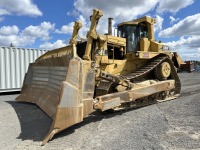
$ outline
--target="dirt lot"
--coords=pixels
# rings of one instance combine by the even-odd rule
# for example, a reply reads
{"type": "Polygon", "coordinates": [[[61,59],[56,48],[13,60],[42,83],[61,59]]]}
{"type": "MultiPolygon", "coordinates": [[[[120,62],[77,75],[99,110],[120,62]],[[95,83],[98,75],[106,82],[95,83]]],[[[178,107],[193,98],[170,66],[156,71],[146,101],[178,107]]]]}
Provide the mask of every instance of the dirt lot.
{"type": "Polygon", "coordinates": [[[17,150],[32,149],[55,149],[70,150],[83,149],[87,150],[92,149],[110,149],[119,150],[123,149],[148,150],[160,150],[164,149],[181,150],[196,149],[200,150],[200,73],[193,73],[189,74],[185,73],[181,73],[180,76],[182,83],[182,92],[180,97],[175,100],[149,106],[134,110],[105,115],[101,114],[94,114],[85,119],[85,121],[79,124],[67,129],[63,132],[55,136],[52,141],[51,141],[44,146],[40,146],[40,142],[47,133],[51,123],[51,120],[35,105],[24,103],[19,103],[14,100],[17,95],[4,95],[0,96],[0,149],[17,150]]]}

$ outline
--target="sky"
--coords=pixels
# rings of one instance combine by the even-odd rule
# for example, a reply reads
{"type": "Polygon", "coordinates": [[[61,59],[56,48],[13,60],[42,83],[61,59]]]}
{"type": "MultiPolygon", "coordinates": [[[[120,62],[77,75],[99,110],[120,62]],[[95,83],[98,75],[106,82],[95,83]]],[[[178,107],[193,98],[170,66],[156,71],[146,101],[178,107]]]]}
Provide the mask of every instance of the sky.
{"type": "Polygon", "coordinates": [[[78,20],[83,23],[83,27],[80,29],[79,34],[82,38],[86,38],[86,34],[89,29],[90,22],[89,17],[92,13],[93,8],[97,8],[103,10],[104,16],[100,19],[97,30],[101,34],[107,33],[107,18],[112,17],[113,19],[113,26],[116,27],[118,23],[133,20],[145,16],[155,17],[157,21],[155,27],[155,37],[157,41],[161,41],[169,46],[171,51],[175,51],[179,53],[184,60],[200,60],[200,0],[108,0],[51,0],[0,0],[0,46],[10,46],[11,43],[17,47],[51,49],[62,47],[68,44],[70,38],[73,30],[74,21],[78,20]]]}

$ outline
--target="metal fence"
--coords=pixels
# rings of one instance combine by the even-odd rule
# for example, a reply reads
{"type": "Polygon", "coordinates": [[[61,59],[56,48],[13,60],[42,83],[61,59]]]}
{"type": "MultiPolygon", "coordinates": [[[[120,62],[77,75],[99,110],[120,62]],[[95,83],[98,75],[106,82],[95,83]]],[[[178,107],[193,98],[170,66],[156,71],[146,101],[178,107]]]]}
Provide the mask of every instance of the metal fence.
{"type": "Polygon", "coordinates": [[[31,63],[35,61],[38,57],[46,52],[46,50],[34,49],[25,48],[7,47],[0,47],[0,93],[4,92],[13,91],[20,91],[21,87],[23,82],[24,76],[27,71],[29,63],[31,63]]]}

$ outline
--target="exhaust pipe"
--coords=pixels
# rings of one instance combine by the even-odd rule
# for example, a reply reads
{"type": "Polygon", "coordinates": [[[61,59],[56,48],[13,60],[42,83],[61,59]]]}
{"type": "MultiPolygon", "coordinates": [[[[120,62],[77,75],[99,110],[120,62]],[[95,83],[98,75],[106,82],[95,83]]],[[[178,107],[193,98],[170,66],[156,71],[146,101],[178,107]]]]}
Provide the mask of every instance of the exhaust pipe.
{"type": "Polygon", "coordinates": [[[112,22],[113,18],[108,18],[108,35],[112,35],[112,22]]]}

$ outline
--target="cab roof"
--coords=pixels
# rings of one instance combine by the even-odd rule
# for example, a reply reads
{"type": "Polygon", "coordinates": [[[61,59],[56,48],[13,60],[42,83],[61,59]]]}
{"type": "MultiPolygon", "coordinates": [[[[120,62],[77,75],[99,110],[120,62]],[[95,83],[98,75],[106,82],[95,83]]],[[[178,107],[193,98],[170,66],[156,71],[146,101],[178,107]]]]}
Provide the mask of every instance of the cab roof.
{"type": "Polygon", "coordinates": [[[124,22],[123,22],[119,24],[118,23],[118,27],[124,25],[136,25],[140,23],[144,23],[155,24],[156,23],[156,19],[146,16],[143,17],[132,21],[124,22]]]}

